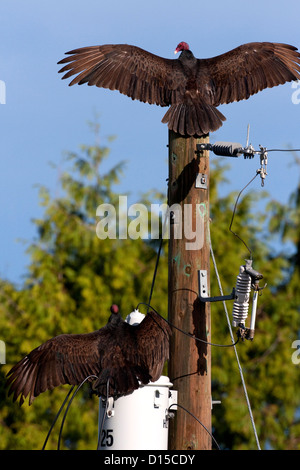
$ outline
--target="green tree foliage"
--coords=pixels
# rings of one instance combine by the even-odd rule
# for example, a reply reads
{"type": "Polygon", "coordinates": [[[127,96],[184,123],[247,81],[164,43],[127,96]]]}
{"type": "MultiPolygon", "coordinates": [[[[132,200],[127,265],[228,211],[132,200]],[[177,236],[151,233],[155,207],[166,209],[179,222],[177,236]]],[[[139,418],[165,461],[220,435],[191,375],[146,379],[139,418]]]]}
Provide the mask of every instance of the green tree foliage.
{"type": "MultiPolygon", "coordinates": [[[[68,160],[70,166],[62,176],[60,194],[53,197],[45,187],[40,188],[40,198],[44,211],[43,218],[34,220],[37,230],[37,238],[29,245],[30,263],[24,285],[18,289],[7,281],[0,281],[0,337],[6,342],[7,365],[1,365],[0,399],[1,449],[41,449],[50,426],[70,387],[62,386],[37,398],[30,407],[25,403],[21,408],[6,396],[5,375],[11,366],[31,350],[49,338],[61,333],[86,333],[102,327],[108,319],[110,304],[119,304],[123,318],[141,302],[148,302],[157,254],[158,242],[139,239],[99,239],[96,235],[97,218],[95,209],[104,202],[118,206],[117,184],[122,176],[123,162],[103,174],[104,160],[109,154],[108,146],[82,146],[79,153],[69,153],[68,160]]],[[[263,216],[254,209],[259,195],[266,198],[266,194],[260,191],[251,191],[240,198],[234,220],[233,228],[252,250],[254,268],[263,273],[267,285],[259,299],[256,334],[253,342],[238,342],[237,349],[243,369],[261,447],[269,446],[276,449],[300,448],[297,409],[299,402],[297,390],[300,366],[292,363],[292,343],[299,335],[299,190],[293,195],[288,208],[273,200],[263,216]],[[275,253],[272,243],[274,237],[282,243],[282,251],[275,253]],[[290,250],[286,251],[285,242],[289,243],[290,250]]],[[[256,445],[233,349],[212,347],[212,376],[213,398],[223,401],[213,409],[214,435],[223,449],[255,449],[256,445]]],[[[218,186],[224,182],[225,167],[213,161],[211,183],[211,238],[224,293],[230,292],[235,283],[240,266],[249,255],[243,244],[228,230],[236,195],[231,193],[223,199],[218,196],[218,186]]],[[[89,388],[86,384],[78,393],[68,414],[63,430],[61,447],[65,449],[95,449],[97,445],[98,421],[98,398],[89,394],[89,388]]],[[[152,299],[153,306],[165,316],[167,311],[167,243],[164,241],[152,299]]],[[[221,304],[212,304],[212,341],[221,344],[230,344],[227,321],[221,304]]],[[[149,207],[154,198],[164,203],[164,195],[151,192],[141,197],[141,202],[149,207]]],[[[57,423],[46,448],[56,449],[59,424],[57,423]]],[[[212,265],[211,295],[219,295],[217,282],[212,265]]],[[[232,304],[227,303],[230,315],[232,304]]]]}

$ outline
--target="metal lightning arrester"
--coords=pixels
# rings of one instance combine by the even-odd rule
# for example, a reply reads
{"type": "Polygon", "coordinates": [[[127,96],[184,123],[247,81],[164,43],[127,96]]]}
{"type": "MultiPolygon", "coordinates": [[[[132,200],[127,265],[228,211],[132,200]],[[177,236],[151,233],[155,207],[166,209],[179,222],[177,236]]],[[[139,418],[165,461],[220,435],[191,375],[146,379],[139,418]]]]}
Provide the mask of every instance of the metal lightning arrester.
{"type": "Polygon", "coordinates": [[[232,325],[235,327],[239,327],[238,334],[242,339],[248,339],[253,340],[254,336],[257,306],[258,293],[262,288],[259,287],[259,280],[263,278],[263,275],[256,271],[252,267],[252,260],[246,260],[246,265],[240,266],[240,272],[237,278],[235,292],[235,299],[232,312],[233,318],[232,325]],[[246,328],[245,323],[248,315],[251,287],[254,291],[251,315],[250,328],[246,328]]]}

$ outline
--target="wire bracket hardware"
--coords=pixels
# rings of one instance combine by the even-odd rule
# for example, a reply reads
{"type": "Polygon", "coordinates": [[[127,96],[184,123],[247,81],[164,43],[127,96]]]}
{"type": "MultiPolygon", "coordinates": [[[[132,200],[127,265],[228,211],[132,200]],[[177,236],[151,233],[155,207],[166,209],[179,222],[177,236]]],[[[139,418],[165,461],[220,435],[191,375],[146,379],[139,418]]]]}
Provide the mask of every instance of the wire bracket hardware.
{"type": "Polygon", "coordinates": [[[232,293],[228,295],[222,296],[209,297],[208,294],[207,270],[198,270],[198,279],[199,297],[200,301],[205,302],[215,302],[220,301],[231,300],[235,299],[235,288],[233,288],[232,293]]]}
{"type": "Polygon", "coordinates": [[[198,280],[199,298],[201,302],[214,302],[230,300],[234,300],[233,309],[233,326],[238,328],[237,332],[237,336],[243,340],[248,339],[253,340],[255,331],[255,327],[257,303],[259,292],[265,288],[267,284],[263,287],[259,287],[259,281],[263,279],[263,275],[252,268],[252,260],[246,260],[246,264],[240,267],[240,272],[237,278],[236,287],[232,288],[232,293],[228,295],[209,297],[208,293],[207,270],[198,270],[198,280]],[[253,297],[251,319],[251,323],[249,328],[245,327],[245,322],[248,315],[250,292],[251,288],[254,292],[253,297]]]}
{"type": "Polygon", "coordinates": [[[243,154],[245,159],[252,159],[256,154],[260,155],[260,167],[257,171],[257,174],[260,174],[261,180],[261,185],[264,186],[264,181],[267,175],[267,167],[268,159],[267,157],[268,153],[266,147],[259,145],[260,150],[255,150],[251,144],[244,147],[240,143],[226,142],[217,142],[214,144],[197,144],[197,152],[201,152],[204,150],[208,150],[212,151],[216,155],[221,156],[234,157],[238,157],[243,154]]]}
{"type": "Polygon", "coordinates": [[[249,142],[250,125],[248,125],[247,132],[247,136],[246,145],[244,148],[241,143],[231,142],[225,142],[221,141],[214,144],[206,143],[197,144],[196,148],[196,153],[202,152],[206,150],[212,151],[215,155],[229,157],[238,157],[244,154],[244,159],[252,159],[256,155],[260,155],[260,167],[257,171],[257,174],[259,174],[261,179],[261,186],[264,186],[264,182],[267,175],[267,165],[268,161],[267,157],[268,153],[267,148],[259,145],[260,150],[255,150],[253,146],[249,142]]]}

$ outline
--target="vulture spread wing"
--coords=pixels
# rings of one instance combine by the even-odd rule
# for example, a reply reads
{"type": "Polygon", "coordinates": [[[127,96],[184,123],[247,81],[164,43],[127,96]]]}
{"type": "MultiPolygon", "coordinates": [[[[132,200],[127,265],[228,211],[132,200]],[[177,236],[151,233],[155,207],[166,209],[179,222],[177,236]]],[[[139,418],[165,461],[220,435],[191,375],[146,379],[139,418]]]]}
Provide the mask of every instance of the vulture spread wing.
{"type": "Polygon", "coordinates": [[[119,91],[133,99],[162,106],[170,106],[161,122],[168,124],[169,129],[179,134],[200,136],[217,130],[226,118],[216,107],[221,104],[247,99],[252,95],[268,87],[272,87],[290,81],[300,79],[300,56],[295,47],[289,45],[276,43],[251,43],[240,46],[226,53],[210,59],[196,59],[187,44],[182,41],[177,47],[175,52],[182,51],[178,59],[169,59],[163,58],[131,45],[108,45],[85,47],[67,52],[68,56],[58,63],[65,65],[58,72],[64,72],[63,79],[76,75],[69,84],[87,84],[119,91]]]}
{"type": "MultiPolygon", "coordinates": [[[[270,88],[291,81],[300,79],[300,56],[295,47],[285,44],[264,42],[260,43],[255,42],[242,45],[226,53],[210,59],[200,59],[198,69],[205,68],[211,80],[211,103],[215,106],[226,103],[247,99],[252,95],[266,88],[270,88]]],[[[200,71],[198,77],[200,87],[201,85],[201,73],[200,71]]]]}
{"type": "Polygon", "coordinates": [[[139,381],[143,384],[157,380],[161,374],[164,363],[168,357],[170,328],[166,321],[153,312],[149,312],[142,322],[138,325],[130,325],[122,320],[118,313],[112,313],[107,325],[93,333],[75,335],[67,334],[60,335],[47,341],[32,351],[11,369],[8,374],[7,384],[10,388],[8,395],[12,394],[15,402],[20,396],[20,406],[29,395],[29,405],[39,394],[63,384],[78,385],[90,376],[93,390],[100,396],[106,397],[109,382],[109,395],[116,397],[130,393],[139,387],[139,381]]]}
{"type": "Polygon", "coordinates": [[[168,106],[172,102],[174,93],[176,89],[182,87],[180,68],[176,60],[163,58],[148,52],[138,47],[124,44],[94,46],[79,48],[66,53],[70,55],[57,63],[60,64],[67,64],[59,72],[66,72],[62,78],[65,79],[77,74],[79,74],[70,82],[69,86],[76,84],[81,85],[85,83],[91,86],[94,85],[112,90],[117,90],[128,97],[152,104],[163,106],[168,106]]]}
{"type": "Polygon", "coordinates": [[[60,335],[47,341],[35,349],[26,356],[9,371],[7,383],[10,386],[9,395],[14,393],[13,398],[15,402],[20,395],[20,406],[26,398],[29,394],[29,405],[41,393],[63,384],[77,385],[90,375],[98,375],[100,370],[99,365],[98,347],[99,335],[102,336],[101,331],[83,335],[60,335]]]}

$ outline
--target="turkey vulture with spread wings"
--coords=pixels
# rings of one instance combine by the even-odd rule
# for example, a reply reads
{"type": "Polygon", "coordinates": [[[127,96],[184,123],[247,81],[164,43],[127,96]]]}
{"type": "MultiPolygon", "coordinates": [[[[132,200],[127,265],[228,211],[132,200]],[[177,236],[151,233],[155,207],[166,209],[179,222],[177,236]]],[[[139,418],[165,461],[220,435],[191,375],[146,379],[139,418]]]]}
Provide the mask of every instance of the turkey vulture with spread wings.
{"type": "Polygon", "coordinates": [[[13,393],[14,402],[20,395],[20,406],[29,394],[29,406],[39,394],[63,384],[78,385],[91,375],[98,378],[91,378],[93,391],[99,396],[106,397],[107,393],[107,383],[109,378],[109,396],[119,397],[130,393],[139,387],[139,381],[144,384],[158,380],[161,375],[164,364],[168,358],[169,350],[169,339],[171,332],[169,324],[157,313],[150,311],[138,325],[131,325],[122,320],[117,306],[113,305],[108,323],[102,328],[94,332],[86,334],[62,334],[47,341],[32,351],[11,369],[8,374],[9,395],[13,393]]]}
{"type": "Polygon", "coordinates": [[[134,99],[164,107],[170,106],[162,120],[172,130],[180,135],[200,136],[217,130],[226,118],[216,107],[222,104],[247,99],[252,95],[266,88],[300,79],[300,55],[295,47],[286,44],[265,42],[255,42],[242,45],[224,54],[209,59],[196,59],[186,42],[180,42],[174,53],[182,51],[178,59],[168,59],[155,55],[135,46],[124,44],[83,47],[67,52],[68,56],[57,63],[66,65],[58,71],[64,73],[63,79],[79,74],[68,85],[85,84],[116,90],[134,99]]]}

